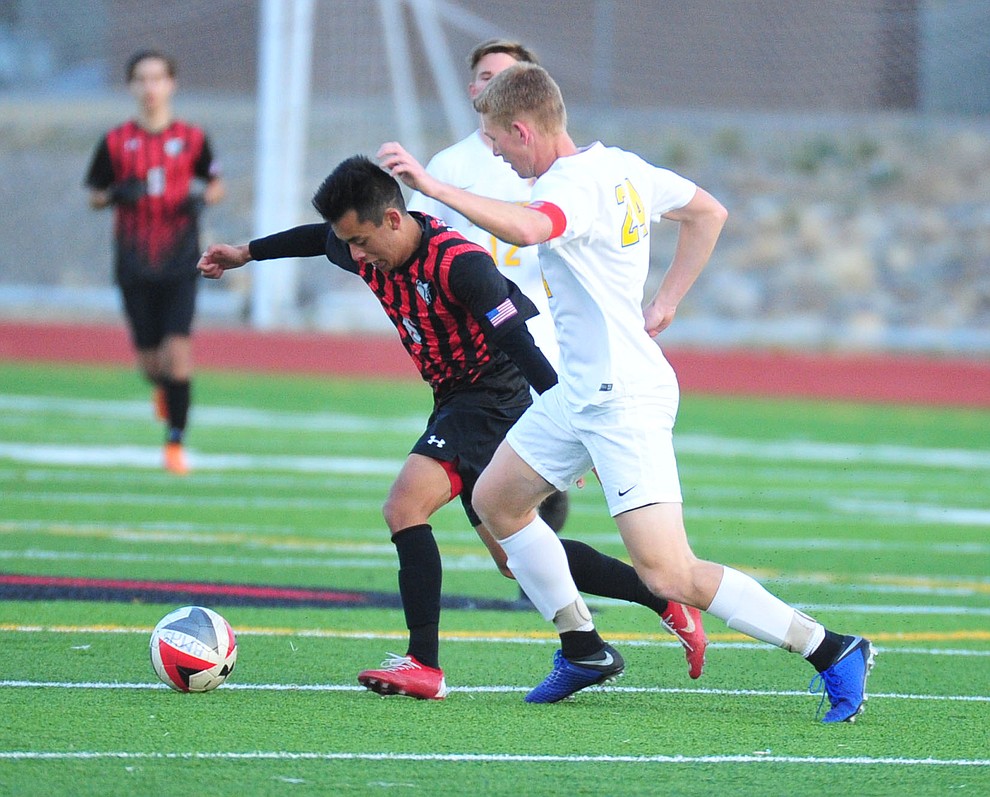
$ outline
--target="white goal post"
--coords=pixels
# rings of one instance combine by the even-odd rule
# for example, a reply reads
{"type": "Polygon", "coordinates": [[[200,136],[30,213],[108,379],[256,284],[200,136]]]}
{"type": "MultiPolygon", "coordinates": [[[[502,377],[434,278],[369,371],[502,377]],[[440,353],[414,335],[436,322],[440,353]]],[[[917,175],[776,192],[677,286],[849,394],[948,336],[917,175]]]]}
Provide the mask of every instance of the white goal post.
{"type": "MultiPolygon", "coordinates": [[[[297,225],[306,152],[306,133],[309,114],[312,65],[314,0],[260,0],[258,98],[254,216],[254,234],[261,235],[297,225]]],[[[421,38],[452,140],[462,138],[474,128],[475,121],[468,105],[461,99],[463,78],[448,45],[442,23],[483,36],[497,34],[487,22],[444,0],[378,0],[392,94],[397,135],[418,158],[425,158],[423,125],[413,77],[414,69],[410,48],[411,34],[405,22],[405,7],[411,12],[421,38]]],[[[263,329],[298,326],[298,262],[292,261],[256,264],[253,270],[250,313],[251,325],[263,329]]]]}

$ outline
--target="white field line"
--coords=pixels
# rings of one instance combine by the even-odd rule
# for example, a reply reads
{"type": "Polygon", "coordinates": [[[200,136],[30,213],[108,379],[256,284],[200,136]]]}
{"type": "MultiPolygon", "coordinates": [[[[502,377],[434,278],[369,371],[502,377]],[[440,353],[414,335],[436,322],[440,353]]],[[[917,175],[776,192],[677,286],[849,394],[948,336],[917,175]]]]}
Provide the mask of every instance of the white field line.
{"type": "MultiPolygon", "coordinates": [[[[371,417],[337,413],[305,412],[291,412],[268,410],[255,410],[242,407],[197,404],[194,410],[194,419],[197,426],[217,428],[243,428],[265,430],[302,431],[364,434],[373,433],[416,434],[425,428],[425,417],[371,417]]],[[[82,419],[125,420],[147,421],[152,418],[151,402],[92,399],[74,399],[46,396],[0,394],[0,411],[9,414],[69,416],[82,419]]]]}
{"type": "Polygon", "coordinates": [[[181,761],[198,760],[273,761],[382,761],[484,763],[586,763],[609,764],[810,764],[814,765],[833,764],[853,766],[898,766],[982,767],[990,766],[990,759],[949,759],[858,756],[854,757],[777,756],[767,753],[689,756],[683,755],[647,755],[641,756],[585,755],[434,753],[285,752],[281,751],[219,752],[208,753],[190,752],[68,751],[64,752],[0,751],[0,760],[33,761],[141,760],[181,761]]]}
{"type": "MultiPolygon", "coordinates": [[[[774,461],[839,462],[846,464],[857,462],[941,469],[990,470],[990,452],[985,450],[941,449],[883,444],[858,444],[787,440],[758,441],[703,435],[684,434],[677,437],[677,450],[684,454],[696,454],[725,459],[751,458],[774,461]]],[[[197,404],[195,423],[202,426],[248,428],[261,430],[288,429],[315,431],[367,433],[397,432],[414,434],[424,428],[424,419],[411,417],[384,418],[328,413],[284,412],[197,404]]],[[[118,420],[122,418],[147,419],[150,413],[150,402],[74,399],[47,396],[0,394],[0,410],[7,413],[72,415],[76,417],[118,420]]]]}
{"type": "Polygon", "coordinates": [[[746,458],[774,461],[828,462],[845,464],[858,463],[881,464],[900,467],[908,466],[939,469],[954,468],[965,470],[990,470],[990,452],[985,450],[941,449],[883,444],[852,444],[795,440],[759,441],[711,436],[686,434],[674,437],[677,453],[702,455],[725,459],[746,458]]]}
{"type": "MultiPolygon", "coordinates": [[[[824,495],[822,511],[757,509],[734,506],[721,507],[689,505],[685,511],[687,517],[731,518],[735,521],[800,522],[818,522],[831,518],[834,523],[849,517],[966,526],[990,526],[990,509],[979,507],[958,507],[885,500],[850,499],[824,495]]],[[[402,466],[402,460],[338,456],[334,457],[232,454],[207,454],[191,450],[188,456],[195,471],[234,472],[257,470],[276,470],[302,473],[393,478],[402,466]]],[[[27,464],[102,467],[134,467],[160,470],[162,452],[155,446],[73,446],[0,442],[0,458],[27,464]]],[[[73,503],[116,503],[134,505],[169,500],[164,496],[102,491],[63,493],[48,491],[44,493],[14,493],[11,498],[23,501],[40,500],[73,503]]],[[[324,508],[340,502],[329,499],[305,499],[255,498],[263,508],[278,508],[283,505],[292,508],[324,508]]],[[[200,496],[196,499],[199,504],[228,506],[232,500],[242,504],[245,499],[200,496]]],[[[365,502],[355,498],[354,509],[377,508],[381,500],[369,498],[365,502]]],[[[600,507],[584,506],[575,501],[575,512],[600,512],[600,507]]],[[[187,503],[186,497],[172,497],[176,501],[187,503]]]]}
{"type": "MultiPolygon", "coordinates": [[[[297,530],[291,526],[179,522],[138,522],[126,524],[40,520],[15,520],[0,518],[0,534],[27,532],[40,535],[51,534],[59,536],[102,536],[133,540],[214,544],[231,544],[231,534],[293,535],[297,530]]],[[[940,539],[923,542],[848,539],[768,538],[706,533],[692,533],[691,538],[694,543],[717,544],[723,548],[784,549],[818,551],[827,550],[893,553],[902,552],[920,552],[958,556],[977,556],[990,554],[990,543],[962,542],[940,539]]],[[[437,527],[441,542],[477,542],[477,535],[472,531],[437,527]]],[[[619,544],[620,540],[616,531],[580,533],[580,540],[596,545],[619,544]]],[[[334,529],[334,536],[347,535],[379,540],[386,534],[383,528],[334,529]]],[[[454,514],[461,523],[460,507],[453,502],[439,511],[454,514]]],[[[254,536],[250,542],[257,549],[264,541],[254,536]]],[[[768,513],[768,517],[780,521],[780,515],[768,513]]],[[[970,581],[973,577],[958,577],[970,581]]],[[[606,518],[602,524],[611,523],[606,518]]],[[[300,541],[299,548],[306,546],[300,541]]]]}
{"type": "MultiPolygon", "coordinates": [[[[806,690],[766,690],[604,686],[594,687],[592,691],[621,694],[662,694],[731,697],[792,697],[820,699],[820,693],[811,693],[806,690]]],[[[168,691],[169,687],[159,682],[51,682],[27,680],[1,680],[0,688],[37,688],[95,690],[116,690],[123,689],[168,691]]],[[[228,682],[217,688],[234,691],[317,692],[367,692],[364,687],[347,684],[240,684],[228,682]]],[[[976,695],[947,695],[884,693],[869,692],[869,699],[884,699],[941,702],[990,703],[990,696],[976,695]]],[[[478,686],[450,687],[450,693],[481,694],[500,694],[528,692],[533,686],[490,685],[478,686]]]]}
{"type": "MultiPolygon", "coordinates": [[[[308,473],[380,476],[395,476],[404,462],[399,459],[380,459],[349,457],[227,454],[208,454],[189,449],[188,456],[190,467],[197,471],[219,470],[223,471],[270,470],[308,473]]],[[[156,447],[131,445],[111,446],[72,446],[32,443],[0,443],[0,458],[26,464],[96,467],[131,467],[161,469],[162,451],[156,447]]]]}
{"type": "MultiPolygon", "coordinates": [[[[828,516],[830,510],[834,522],[846,522],[849,517],[931,523],[962,526],[984,526],[990,528],[990,510],[926,505],[917,506],[886,501],[880,502],[851,501],[829,498],[826,503],[832,505],[819,512],[764,509],[752,510],[736,507],[714,508],[685,508],[685,517],[709,517],[779,523],[790,522],[816,522],[828,516]]],[[[380,497],[358,498],[289,498],[246,496],[241,494],[234,496],[196,496],[196,506],[215,507],[250,507],[266,509],[306,509],[332,511],[336,509],[377,510],[383,501],[380,497]]],[[[86,492],[24,492],[11,493],[7,499],[24,503],[39,502],[46,503],[139,506],[169,504],[186,507],[190,501],[188,496],[98,491],[86,492]]],[[[374,465],[368,460],[355,459],[352,472],[359,472],[395,475],[402,463],[394,462],[395,470],[389,470],[386,464],[374,465]]],[[[300,470],[309,470],[318,466],[312,457],[299,458],[282,456],[283,466],[299,465],[300,470]]],[[[238,455],[238,468],[249,470],[260,466],[264,459],[238,455]],[[252,459],[257,459],[257,465],[249,464],[252,459]]],[[[336,458],[333,467],[348,468],[348,458],[336,458]]],[[[576,508],[579,514],[601,513],[599,509],[576,508]]],[[[212,465],[208,463],[203,467],[214,467],[218,458],[211,456],[212,465]]],[[[0,444],[0,457],[3,453],[4,444],[0,444]]],[[[159,454],[155,448],[156,468],[159,454]]]]}

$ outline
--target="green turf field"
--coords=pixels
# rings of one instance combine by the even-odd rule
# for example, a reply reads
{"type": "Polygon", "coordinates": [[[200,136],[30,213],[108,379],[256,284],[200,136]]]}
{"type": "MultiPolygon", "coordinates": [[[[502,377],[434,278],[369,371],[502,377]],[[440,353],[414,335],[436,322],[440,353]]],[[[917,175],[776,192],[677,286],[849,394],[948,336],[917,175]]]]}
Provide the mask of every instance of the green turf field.
{"type": "MultiPolygon", "coordinates": [[[[394,609],[262,608],[211,603],[238,632],[238,667],[226,685],[209,694],[181,695],[158,685],[147,657],[148,634],[173,603],[5,600],[0,608],[0,794],[507,794],[985,794],[990,788],[990,412],[688,396],[683,397],[677,435],[689,533],[698,554],[740,567],[836,630],[870,635],[880,650],[867,711],[855,724],[824,726],[814,720],[819,698],[806,692],[813,670],[798,657],[747,641],[710,617],[706,624],[712,642],[703,679],[690,681],[680,648],[642,608],[591,600],[600,630],[626,655],[627,673],[613,688],[589,690],[558,706],[528,706],[521,698],[549,669],[555,638],[535,612],[447,611],[441,655],[452,694],[443,703],[380,697],[357,688],[355,673],[404,648],[403,617],[394,609]]],[[[395,555],[379,515],[382,498],[430,407],[423,385],[211,373],[200,376],[188,443],[195,472],[183,480],[158,470],[160,435],[145,387],[130,370],[0,364],[0,574],[213,582],[395,592],[395,555]]],[[[512,600],[517,587],[497,574],[454,504],[435,517],[449,595],[512,600]]],[[[568,533],[618,556],[622,550],[595,482],[575,492],[568,533]]]]}

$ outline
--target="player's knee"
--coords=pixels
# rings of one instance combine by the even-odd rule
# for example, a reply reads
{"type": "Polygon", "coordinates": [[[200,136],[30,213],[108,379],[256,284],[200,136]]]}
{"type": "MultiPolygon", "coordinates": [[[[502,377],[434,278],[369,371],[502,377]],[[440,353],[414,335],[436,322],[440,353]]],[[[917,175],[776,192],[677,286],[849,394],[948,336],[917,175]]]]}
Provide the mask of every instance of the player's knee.
{"type": "Polygon", "coordinates": [[[382,515],[389,530],[393,533],[405,528],[410,524],[409,520],[410,514],[408,509],[400,498],[390,495],[386,500],[382,508],[382,515]]]}
{"type": "Polygon", "coordinates": [[[489,486],[490,480],[485,478],[484,471],[479,478],[474,488],[471,499],[472,506],[479,516],[484,520],[494,514],[498,506],[497,495],[489,486]]]}
{"type": "Polygon", "coordinates": [[[636,569],[640,579],[651,593],[655,595],[680,602],[691,602],[697,591],[696,578],[692,561],[686,559],[675,561],[657,559],[645,564],[638,564],[636,569]]]}

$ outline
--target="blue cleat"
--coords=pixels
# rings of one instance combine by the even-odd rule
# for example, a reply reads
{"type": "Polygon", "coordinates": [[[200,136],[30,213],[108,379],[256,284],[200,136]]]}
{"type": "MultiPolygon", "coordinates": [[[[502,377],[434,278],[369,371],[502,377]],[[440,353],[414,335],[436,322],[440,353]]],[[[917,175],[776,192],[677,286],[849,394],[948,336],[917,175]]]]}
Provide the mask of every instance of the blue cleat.
{"type": "Polygon", "coordinates": [[[576,662],[566,659],[559,649],[554,654],[554,668],[544,681],[526,695],[525,701],[529,703],[556,703],[587,687],[608,682],[621,675],[624,669],[623,657],[609,645],[605,645],[601,652],[593,659],[576,662]]]}
{"type": "Polygon", "coordinates": [[[863,712],[867,698],[865,688],[867,679],[874,664],[876,652],[869,640],[856,636],[830,667],[813,678],[808,690],[814,693],[823,690],[822,703],[827,695],[831,707],[822,720],[824,723],[854,722],[857,716],[863,712]]]}

